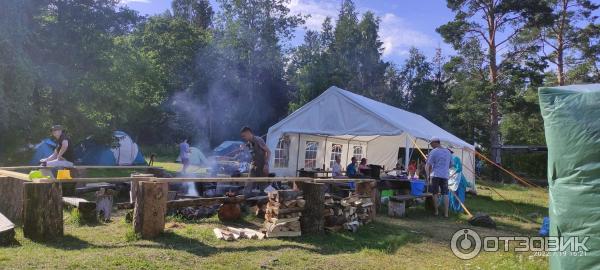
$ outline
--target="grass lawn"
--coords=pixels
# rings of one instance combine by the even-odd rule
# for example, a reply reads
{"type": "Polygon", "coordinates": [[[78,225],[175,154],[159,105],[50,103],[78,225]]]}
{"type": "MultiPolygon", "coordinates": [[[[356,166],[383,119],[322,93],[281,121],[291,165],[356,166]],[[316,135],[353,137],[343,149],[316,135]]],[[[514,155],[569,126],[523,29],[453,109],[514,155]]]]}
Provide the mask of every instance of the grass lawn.
{"type": "MultiPolygon", "coordinates": [[[[475,259],[464,261],[454,256],[449,247],[452,234],[460,228],[471,228],[483,235],[536,235],[543,216],[547,213],[547,193],[542,190],[529,190],[512,185],[502,185],[478,182],[479,196],[470,196],[467,200],[467,205],[473,212],[482,211],[490,214],[498,224],[497,230],[469,226],[464,215],[453,215],[448,219],[433,217],[421,207],[411,208],[407,218],[390,218],[381,213],[375,222],[361,227],[357,233],[339,233],[283,239],[247,240],[227,242],[215,238],[211,229],[224,225],[216,217],[194,222],[186,222],[169,216],[166,233],[155,240],[137,240],[132,235],[132,225],[125,222],[125,211],[118,211],[112,222],[90,226],[74,224],[69,213],[65,213],[65,236],[53,242],[37,243],[24,238],[21,230],[17,229],[17,245],[0,249],[0,269],[165,269],[372,269],[548,269],[547,258],[534,256],[529,253],[501,252],[491,253],[482,252],[475,259]],[[513,203],[504,202],[500,196],[512,199],[513,203]]],[[[262,221],[253,217],[247,217],[237,226],[248,226],[262,221]]]]}

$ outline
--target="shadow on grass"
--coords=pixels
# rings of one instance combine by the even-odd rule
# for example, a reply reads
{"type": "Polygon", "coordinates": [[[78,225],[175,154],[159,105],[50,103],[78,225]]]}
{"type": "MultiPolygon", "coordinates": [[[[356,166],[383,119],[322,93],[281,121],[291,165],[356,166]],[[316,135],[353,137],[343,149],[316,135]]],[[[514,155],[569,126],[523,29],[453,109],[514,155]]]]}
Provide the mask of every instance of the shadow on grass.
{"type": "MultiPolygon", "coordinates": [[[[187,252],[196,256],[205,257],[220,253],[229,252],[241,252],[270,251],[275,251],[288,248],[291,249],[303,249],[311,251],[315,251],[316,250],[293,244],[288,244],[261,246],[223,247],[216,247],[208,245],[200,241],[200,240],[188,237],[172,232],[166,232],[152,241],[155,243],[160,245],[159,246],[141,243],[135,245],[136,247],[145,248],[164,248],[187,252]]],[[[261,241],[259,240],[249,240],[252,241],[261,241]]],[[[262,242],[255,242],[258,244],[262,242]]]]}
{"type": "MultiPolygon", "coordinates": [[[[548,208],[534,204],[519,202],[514,202],[502,200],[496,200],[489,196],[480,195],[478,196],[470,196],[467,198],[467,202],[471,207],[471,212],[484,212],[493,216],[497,216],[506,217],[515,221],[525,223],[541,224],[541,221],[543,217],[548,215],[548,208]]],[[[512,224],[504,223],[505,226],[520,230],[522,228],[516,227],[512,224]]]]}
{"type": "MultiPolygon", "coordinates": [[[[64,235],[64,236],[46,240],[42,241],[35,241],[33,242],[57,249],[66,250],[80,250],[92,247],[100,247],[90,243],[74,236],[70,235],[64,235]]],[[[106,248],[110,248],[107,245],[106,248]]]]}
{"type": "Polygon", "coordinates": [[[390,254],[394,253],[401,247],[409,243],[417,243],[422,241],[421,237],[411,232],[400,226],[378,222],[374,222],[362,226],[356,233],[346,232],[327,233],[322,235],[304,235],[299,238],[291,238],[290,240],[295,242],[308,244],[317,248],[316,252],[323,255],[331,255],[345,253],[357,252],[366,249],[376,250],[382,252],[390,254]]]}

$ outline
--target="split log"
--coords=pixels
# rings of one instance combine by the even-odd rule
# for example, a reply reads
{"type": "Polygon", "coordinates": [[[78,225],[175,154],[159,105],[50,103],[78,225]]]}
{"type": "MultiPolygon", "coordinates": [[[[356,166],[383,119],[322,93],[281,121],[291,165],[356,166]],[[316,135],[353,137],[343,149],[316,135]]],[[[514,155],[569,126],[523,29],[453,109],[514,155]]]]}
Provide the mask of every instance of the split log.
{"type": "Polygon", "coordinates": [[[113,199],[114,191],[109,189],[110,190],[104,189],[100,189],[96,194],[96,207],[95,212],[96,210],[97,215],[101,216],[103,221],[109,221],[112,213],[113,199]]]}
{"type": "Polygon", "coordinates": [[[305,204],[301,220],[302,233],[307,234],[319,234],[324,232],[324,218],[323,213],[324,209],[325,189],[325,184],[311,183],[306,182],[304,183],[300,183],[300,187],[303,191],[305,204]]]}
{"type": "Polygon", "coordinates": [[[81,198],[69,197],[63,197],[62,200],[64,204],[74,207],[80,212],[84,221],[88,223],[94,223],[97,221],[96,208],[96,202],[91,202],[81,198]]]}
{"type": "Polygon", "coordinates": [[[296,221],[300,220],[300,216],[296,217],[288,218],[271,218],[267,220],[271,223],[277,224],[290,222],[295,221],[296,221]]]}
{"type": "Polygon", "coordinates": [[[243,230],[245,235],[250,239],[257,239],[262,240],[263,238],[264,240],[265,234],[259,231],[247,228],[244,228],[243,230]]]}
{"type": "Polygon", "coordinates": [[[25,237],[37,241],[50,239],[63,236],[64,232],[63,221],[63,209],[61,189],[59,183],[33,183],[29,182],[24,184],[23,196],[24,200],[23,213],[23,232],[25,237]]]}
{"type": "Polygon", "coordinates": [[[0,246],[4,246],[9,245],[15,242],[15,230],[14,232],[15,225],[7,218],[1,213],[0,214],[0,246]]]}
{"type": "Polygon", "coordinates": [[[155,182],[143,181],[139,183],[135,198],[134,217],[133,223],[135,234],[141,234],[142,239],[150,239],[155,237],[164,232],[166,211],[167,209],[166,205],[167,201],[168,184],[164,182],[155,182]]]}
{"type": "Polygon", "coordinates": [[[373,217],[377,211],[377,209],[379,205],[380,200],[376,182],[364,182],[362,183],[357,183],[356,191],[360,196],[365,197],[370,197],[373,203],[373,205],[371,205],[371,210],[370,210],[372,214],[371,217],[373,217]]]}
{"type": "Polygon", "coordinates": [[[4,214],[8,219],[18,224],[20,224],[22,220],[23,200],[23,184],[29,181],[12,177],[6,177],[0,176],[0,212],[4,214]]]}

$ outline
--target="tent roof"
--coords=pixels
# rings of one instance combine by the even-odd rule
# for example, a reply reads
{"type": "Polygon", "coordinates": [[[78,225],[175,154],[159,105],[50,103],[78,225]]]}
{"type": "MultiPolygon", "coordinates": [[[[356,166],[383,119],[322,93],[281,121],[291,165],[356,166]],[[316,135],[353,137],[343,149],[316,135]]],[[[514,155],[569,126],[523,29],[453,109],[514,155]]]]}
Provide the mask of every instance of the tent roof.
{"type": "Polygon", "coordinates": [[[379,136],[395,136],[406,132],[414,137],[427,140],[434,136],[444,142],[456,147],[474,148],[473,146],[434,124],[422,116],[394,107],[336,87],[332,86],[322,94],[270,128],[268,133],[296,133],[325,135],[360,141],[369,141],[379,136]]]}

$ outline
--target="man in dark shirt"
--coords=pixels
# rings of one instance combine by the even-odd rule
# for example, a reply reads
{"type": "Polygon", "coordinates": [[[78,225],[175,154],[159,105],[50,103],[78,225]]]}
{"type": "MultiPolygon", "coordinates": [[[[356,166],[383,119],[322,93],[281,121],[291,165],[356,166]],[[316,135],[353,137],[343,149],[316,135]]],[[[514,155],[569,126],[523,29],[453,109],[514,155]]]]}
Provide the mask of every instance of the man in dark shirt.
{"type": "Polygon", "coordinates": [[[42,165],[50,167],[73,167],[73,163],[69,160],[73,160],[73,153],[71,148],[70,141],[63,127],[59,125],[54,125],[52,128],[52,135],[57,142],[57,146],[51,156],[41,160],[42,165]]]}
{"type": "Polygon", "coordinates": [[[269,173],[269,166],[270,150],[267,146],[263,139],[258,136],[255,136],[252,131],[249,127],[244,127],[241,131],[241,138],[245,141],[251,153],[252,157],[252,167],[250,176],[255,177],[267,177],[269,173]]]}
{"type": "MultiPolygon", "coordinates": [[[[268,177],[269,173],[269,166],[268,164],[270,156],[270,150],[267,146],[263,139],[258,136],[255,136],[252,131],[249,127],[243,127],[240,133],[241,137],[246,143],[247,147],[248,147],[251,154],[252,158],[250,173],[250,177],[268,177]]],[[[243,193],[247,195],[251,194],[256,185],[252,183],[246,183],[243,193]]],[[[262,189],[264,185],[257,185],[262,189]]]]}
{"type": "Polygon", "coordinates": [[[353,177],[357,177],[358,176],[357,161],[356,157],[352,157],[351,159],[351,163],[347,166],[346,171],[346,175],[351,178],[353,177]]]}

